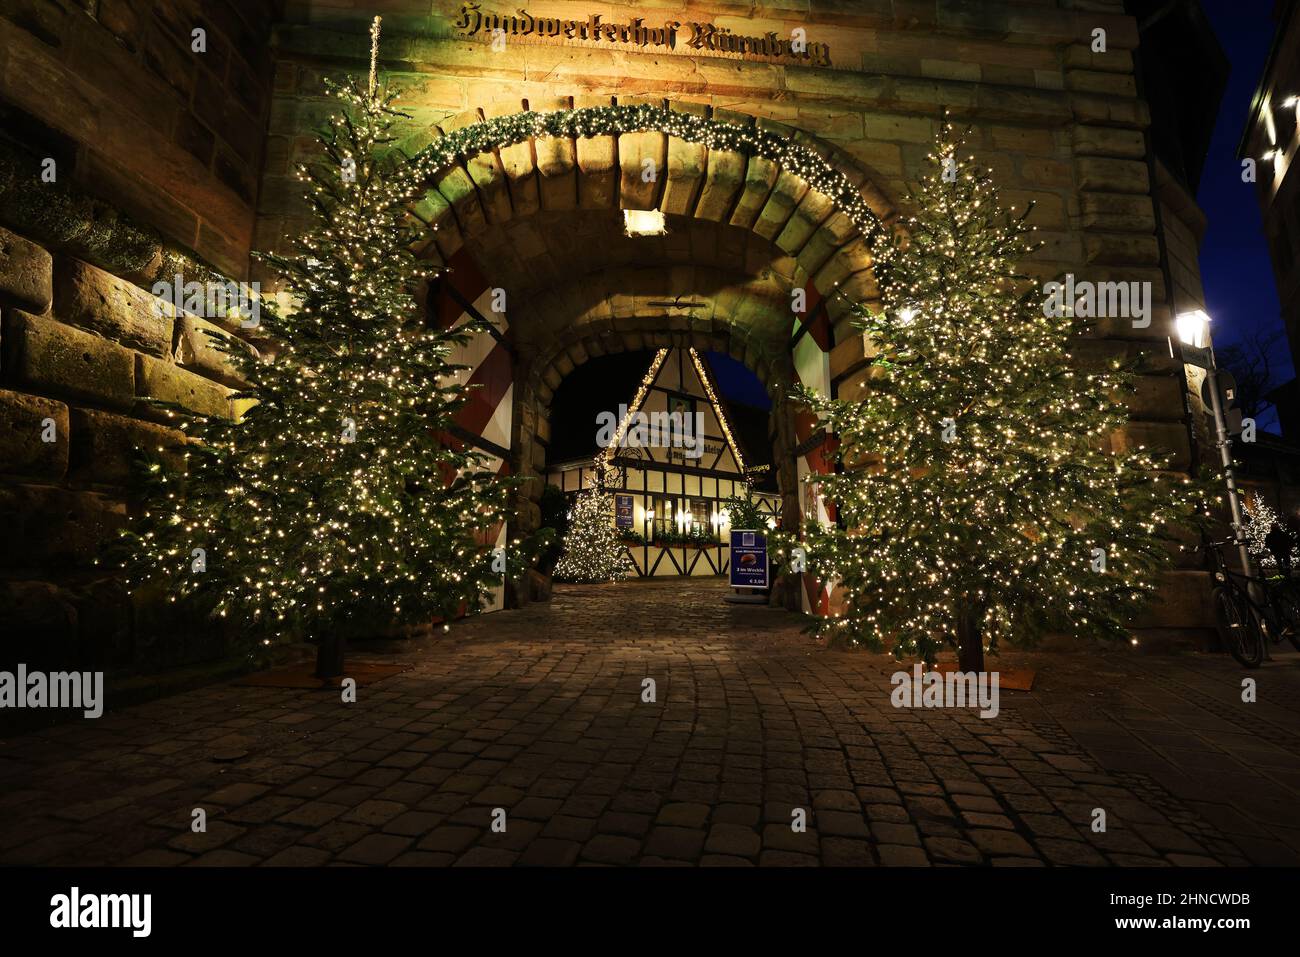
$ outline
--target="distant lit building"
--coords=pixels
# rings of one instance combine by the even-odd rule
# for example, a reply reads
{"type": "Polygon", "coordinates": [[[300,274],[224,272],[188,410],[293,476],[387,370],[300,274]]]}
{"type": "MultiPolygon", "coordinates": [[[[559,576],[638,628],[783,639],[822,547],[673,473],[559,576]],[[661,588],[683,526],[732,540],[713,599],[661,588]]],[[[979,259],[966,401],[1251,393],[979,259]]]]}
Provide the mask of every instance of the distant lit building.
{"type": "MultiPolygon", "coordinates": [[[[750,484],[747,475],[765,475],[766,466],[747,464],[737,429],[733,426],[704,354],[690,348],[664,348],[656,351],[641,382],[627,382],[619,413],[607,413],[608,444],[590,456],[556,463],[547,469],[546,481],[572,496],[596,484],[598,470],[606,466],[606,488],[613,492],[613,512],[608,519],[621,531],[639,577],[724,575],[728,570],[728,533],[732,522],[725,501],[732,496],[744,496],[750,484]]],[[[754,481],[753,499],[760,504],[770,526],[776,526],[781,496],[761,488],[768,482],[754,481]]]]}

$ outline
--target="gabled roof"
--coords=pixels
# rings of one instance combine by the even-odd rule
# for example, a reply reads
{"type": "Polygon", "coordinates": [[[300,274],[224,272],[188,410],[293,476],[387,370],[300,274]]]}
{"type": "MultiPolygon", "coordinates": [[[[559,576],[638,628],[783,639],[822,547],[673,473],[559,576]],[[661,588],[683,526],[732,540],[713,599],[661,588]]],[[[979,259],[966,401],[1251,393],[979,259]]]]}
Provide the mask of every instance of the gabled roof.
{"type": "MultiPolygon", "coordinates": [[[[607,466],[625,439],[633,417],[639,412],[656,380],[670,349],[661,347],[655,354],[647,372],[628,406],[627,414],[618,426],[613,439],[597,458],[597,462],[607,466]]],[[[705,398],[710,402],[738,468],[744,474],[744,459],[726,410],[720,399],[707,362],[694,347],[686,347],[705,393],[705,398]]]]}

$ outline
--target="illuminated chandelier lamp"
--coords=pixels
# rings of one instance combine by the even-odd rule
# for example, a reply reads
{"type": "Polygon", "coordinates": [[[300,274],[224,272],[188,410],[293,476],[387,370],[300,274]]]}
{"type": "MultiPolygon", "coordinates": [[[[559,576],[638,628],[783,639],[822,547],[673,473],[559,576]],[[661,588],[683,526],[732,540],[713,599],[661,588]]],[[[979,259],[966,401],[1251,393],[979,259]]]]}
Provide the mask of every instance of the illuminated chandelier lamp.
{"type": "Polygon", "coordinates": [[[625,234],[630,237],[666,235],[667,231],[665,215],[661,210],[643,210],[623,209],[623,215],[625,234]]]}

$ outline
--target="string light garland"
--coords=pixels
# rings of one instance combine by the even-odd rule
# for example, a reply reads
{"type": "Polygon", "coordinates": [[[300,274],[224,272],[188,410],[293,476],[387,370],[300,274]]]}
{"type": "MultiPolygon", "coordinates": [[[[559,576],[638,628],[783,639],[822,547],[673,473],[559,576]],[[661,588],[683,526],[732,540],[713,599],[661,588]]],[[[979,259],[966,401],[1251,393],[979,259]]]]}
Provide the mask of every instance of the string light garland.
{"type": "Polygon", "coordinates": [[[816,151],[796,139],[755,126],[744,126],[650,104],[586,107],[548,112],[530,111],[485,119],[453,131],[423,149],[414,159],[428,178],[458,162],[536,138],[555,137],[584,138],[642,132],[659,132],[710,148],[770,159],[829,198],[866,238],[872,237],[885,228],[848,176],[816,151]]]}
{"type": "Polygon", "coordinates": [[[603,485],[608,473],[612,468],[612,462],[626,437],[629,426],[644,402],[649,390],[652,386],[669,352],[668,348],[660,348],[656,353],[631,402],[624,417],[620,422],[608,446],[600,454],[595,461],[598,485],[603,485]]]}
{"type": "Polygon", "coordinates": [[[945,121],[915,197],[917,214],[904,219],[899,237],[877,232],[871,247],[881,296],[879,312],[855,304],[855,324],[875,346],[858,400],[833,400],[805,387],[795,393],[842,442],[829,454],[836,471],[808,477],[838,509],[839,524],[827,527],[810,516],[799,534],[775,535],[777,553],[788,559],[801,546],[811,575],[835,587],[844,611],[814,625],[821,634],[931,662],[946,645],[976,652],[995,651],[1003,640],[1027,645],[1047,633],[1129,640],[1127,624],[1155,590],[1156,573],[1169,565],[1173,535],[1210,495],[1205,484],[1163,471],[1169,460],[1155,451],[1112,441],[1129,420],[1122,396],[1132,391],[1134,367],[1115,361],[1084,369],[1071,356],[1072,343],[1089,332],[1086,319],[1044,317],[1041,300],[1023,292],[1016,264],[1037,248],[1026,216],[1001,208],[990,174],[959,154],[961,141],[945,121]]]}
{"type": "Polygon", "coordinates": [[[725,438],[733,455],[739,471],[743,474],[746,470],[738,445],[734,439],[728,423],[726,414],[711,385],[709,376],[698,353],[694,347],[689,347],[689,354],[698,377],[714,410],[725,438]]]}

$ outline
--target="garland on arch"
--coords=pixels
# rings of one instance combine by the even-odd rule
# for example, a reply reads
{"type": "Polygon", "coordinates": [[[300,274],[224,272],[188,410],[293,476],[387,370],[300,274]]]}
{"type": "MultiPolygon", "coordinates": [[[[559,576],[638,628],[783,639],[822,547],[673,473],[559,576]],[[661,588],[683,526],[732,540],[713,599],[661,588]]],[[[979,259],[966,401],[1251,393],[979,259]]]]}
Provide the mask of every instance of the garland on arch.
{"type": "Polygon", "coordinates": [[[453,131],[419,152],[413,160],[421,173],[428,176],[482,153],[511,146],[538,137],[592,137],[641,132],[659,132],[715,149],[765,158],[798,176],[827,197],[869,239],[884,228],[882,222],[868,206],[850,179],[813,149],[790,138],[753,126],[744,126],[647,104],[586,107],[550,112],[527,111],[484,120],[453,131]]]}

